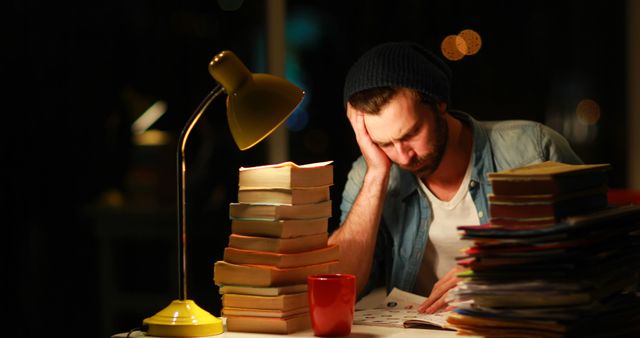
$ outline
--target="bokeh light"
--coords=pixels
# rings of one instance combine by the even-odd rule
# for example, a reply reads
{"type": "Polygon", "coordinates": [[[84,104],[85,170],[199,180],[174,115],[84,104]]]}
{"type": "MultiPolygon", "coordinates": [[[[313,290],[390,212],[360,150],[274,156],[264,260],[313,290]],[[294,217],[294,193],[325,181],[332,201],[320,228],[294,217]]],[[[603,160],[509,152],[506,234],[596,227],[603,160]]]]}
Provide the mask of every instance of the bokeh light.
{"type": "Polygon", "coordinates": [[[477,54],[482,45],[482,40],[480,36],[476,31],[469,29],[464,29],[459,34],[446,36],[441,43],[441,51],[444,57],[452,61],[456,61],[461,60],[464,56],[477,54]]]}
{"type": "Polygon", "coordinates": [[[599,120],[601,115],[601,111],[600,106],[597,102],[591,99],[582,99],[577,105],[576,110],[576,114],[579,121],[588,125],[593,125],[597,124],[599,120]]]}
{"type": "Polygon", "coordinates": [[[473,30],[469,29],[466,29],[461,31],[458,35],[459,38],[464,41],[464,50],[460,49],[461,52],[466,55],[473,55],[477,53],[481,48],[482,42],[481,38],[479,34],[473,30]]]}
{"type": "MultiPolygon", "coordinates": [[[[447,60],[456,61],[461,59],[464,57],[464,53],[461,52],[457,45],[461,43],[459,40],[462,40],[456,35],[449,35],[442,41],[441,48],[442,53],[447,60]]],[[[461,42],[464,43],[464,41],[461,42]]]]}

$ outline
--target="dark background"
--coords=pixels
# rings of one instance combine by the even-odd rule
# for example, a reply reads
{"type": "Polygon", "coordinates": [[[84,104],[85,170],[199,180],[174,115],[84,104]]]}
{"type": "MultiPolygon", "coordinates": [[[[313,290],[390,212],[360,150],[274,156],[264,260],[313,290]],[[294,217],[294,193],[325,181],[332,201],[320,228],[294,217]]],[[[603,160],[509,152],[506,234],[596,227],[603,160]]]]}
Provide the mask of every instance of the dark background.
{"type": "MultiPolygon", "coordinates": [[[[221,9],[234,1],[146,1],[98,1],[71,3],[60,1],[14,1],[6,4],[2,22],[4,95],[2,159],[5,182],[2,189],[3,225],[11,231],[5,238],[5,289],[12,318],[7,322],[24,337],[104,337],[134,328],[177,298],[177,249],[175,205],[175,140],[187,118],[215,84],[207,71],[208,61],[224,48],[232,50],[255,72],[265,72],[266,1],[246,1],[235,11],[221,9]],[[130,125],[144,110],[159,99],[167,102],[168,112],[152,127],[170,137],[168,145],[144,146],[133,141],[130,125]]],[[[412,1],[289,1],[287,7],[287,76],[307,92],[305,101],[290,124],[290,159],[298,163],[335,160],[335,184],[331,193],[336,210],[330,226],[337,226],[339,196],[348,170],[358,151],[342,107],[343,76],[358,56],[375,44],[391,40],[414,40],[437,52],[443,37],[468,29],[476,30],[484,40],[479,54],[448,62],[454,72],[452,107],[469,112],[478,119],[527,119],[545,122],[565,135],[585,162],[611,162],[610,186],[626,187],[626,21],[625,1],[514,1],[416,0],[412,1]],[[574,117],[576,104],[585,97],[598,102],[602,115],[596,126],[577,126],[574,117]]],[[[222,102],[216,102],[194,131],[189,146],[189,297],[216,316],[220,314],[219,296],[212,280],[213,262],[220,259],[229,233],[228,204],[236,199],[237,167],[266,163],[264,143],[244,153],[237,150],[227,129],[222,102]]]]}

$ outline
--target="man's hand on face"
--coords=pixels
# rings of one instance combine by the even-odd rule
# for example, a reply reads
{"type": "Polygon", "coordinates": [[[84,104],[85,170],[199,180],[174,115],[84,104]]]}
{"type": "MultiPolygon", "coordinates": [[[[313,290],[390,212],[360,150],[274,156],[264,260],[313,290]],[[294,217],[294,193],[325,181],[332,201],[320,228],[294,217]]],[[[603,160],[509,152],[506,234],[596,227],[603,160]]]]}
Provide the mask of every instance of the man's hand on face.
{"type": "Polygon", "coordinates": [[[372,141],[366,128],[364,120],[364,113],[355,109],[350,103],[347,103],[347,116],[355,133],[356,139],[362,154],[364,157],[369,170],[380,170],[386,174],[389,172],[391,165],[391,161],[380,147],[372,141]]]}
{"type": "Polygon", "coordinates": [[[430,295],[418,308],[418,312],[423,313],[435,313],[443,310],[448,311],[453,309],[453,307],[448,305],[445,300],[449,290],[455,287],[459,280],[457,276],[460,272],[464,271],[464,267],[456,266],[443,276],[439,281],[435,283],[430,295]]]}

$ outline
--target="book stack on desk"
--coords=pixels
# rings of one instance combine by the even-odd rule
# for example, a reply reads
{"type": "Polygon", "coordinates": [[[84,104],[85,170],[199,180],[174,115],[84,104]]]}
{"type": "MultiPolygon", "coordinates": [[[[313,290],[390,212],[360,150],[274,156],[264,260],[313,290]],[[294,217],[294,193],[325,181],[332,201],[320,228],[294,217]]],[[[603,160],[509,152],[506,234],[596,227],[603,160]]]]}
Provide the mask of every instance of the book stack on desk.
{"type": "Polygon", "coordinates": [[[489,201],[490,223],[495,226],[525,228],[539,228],[552,226],[564,217],[583,213],[605,207],[607,203],[607,176],[608,164],[592,164],[572,165],[548,161],[542,163],[489,174],[489,178],[493,191],[488,197],[489,201]]]}
{"type": "Polygon", "coordinates": [[[334,182],[331,162],[315,163],[299,166],[291,162],[239,169],[238,203],[230,203],[231,234],[222,260],[214,264],[214,280],[222,296],[222,314],[226,319],[227,331],[287,334],[309,328],[310,324],[306,279],[308,275],[328,273],[330,268],[338,259],[338,246],[328,246],[328,220],[331,215],[330,188],[334,182]]]}
{"type": "MultiPolygon", "coordinates": [[[[449,294],[449,300],[458,307],[446,320],[461,333],[484,336],[552,337],[587,336],[599,337],[620,336],[639,336],[640,326],[637,320],[640,313],[640,300],[636,293],[640,268],[640,206],[629,205],[617,206],[596,203],[587,210],[571,207],[572,212],[558,215],[557,210],[547,215],[554,220],[546,223],[531,224],[519,221],[524,218],[540,218],[536,211],[519,214],[512,223],[505,221],[497,225],[492,223],[475,226],[458,226],[463,238],[474,243],[458,260],[458,264],[469,269],[458,276],[462,280],[449,294]]],[[[488,178],[499,177],[502,185],[493,187],[495,195],[509,191],[513,196],[532,195],[528,188],[537,189],[533,195],[556,195],[561,193],[570,196],[581,195],[573,193],[593,189],[602,183],[608,165],[565,165],[554,163],[543,164],[492,174],[488,178]],[[574,182],[559,189],[561,182],[574,182]],[[508,176],[517,176],[509,181],[508,176]]],[[[489,199],[490,209],[494,200],[489,199]]]]}

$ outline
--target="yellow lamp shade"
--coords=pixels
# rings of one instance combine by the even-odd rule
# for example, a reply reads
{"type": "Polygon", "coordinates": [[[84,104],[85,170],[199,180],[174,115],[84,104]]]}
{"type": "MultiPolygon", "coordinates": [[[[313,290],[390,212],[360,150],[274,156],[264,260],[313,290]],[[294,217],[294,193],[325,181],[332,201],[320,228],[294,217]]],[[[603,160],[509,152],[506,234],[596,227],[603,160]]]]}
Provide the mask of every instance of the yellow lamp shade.
{"type": "Polygon", "coordinates": [[[286,80],[269,74],[252,74],[240,60],[230,51],[223,51],[214,57],[209,65],[209,71],[216,81],[222,85],[227,94],[227,118],[231,133],[239,149],[245,150],[255,145],[272,133],[287,119],[304,97],[304,91],[286,80]]]}

